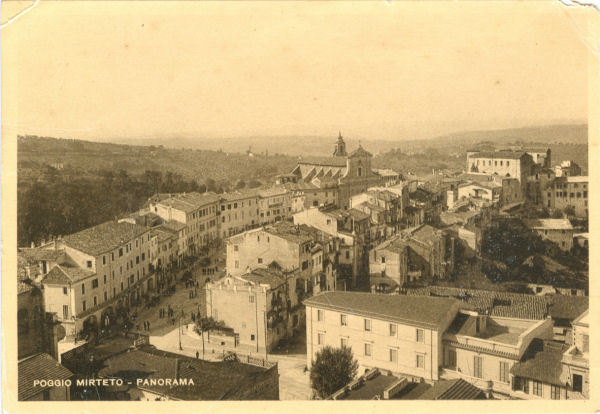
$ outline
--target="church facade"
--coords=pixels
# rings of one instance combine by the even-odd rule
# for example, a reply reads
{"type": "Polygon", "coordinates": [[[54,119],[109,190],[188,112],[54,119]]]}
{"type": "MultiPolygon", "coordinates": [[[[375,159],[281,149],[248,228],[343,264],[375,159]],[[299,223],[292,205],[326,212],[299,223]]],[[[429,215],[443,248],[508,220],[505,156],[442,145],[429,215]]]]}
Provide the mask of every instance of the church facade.
{"type": "Polygon", "coordinates": [[[384,178],[373,171],[371,166],[372,154],[367,151],[359,144],[358,148],[348,155],[346,145],[340,132],[338,137],[332,157],[305,158],[301,160],[292,172],[297,177],[298,181],[314,184],[318,186],[336,184],[338,189],[337,207],[348,210],[351,197],[356,194],[367,191],[368,187],[384,185],[384,178]]]}

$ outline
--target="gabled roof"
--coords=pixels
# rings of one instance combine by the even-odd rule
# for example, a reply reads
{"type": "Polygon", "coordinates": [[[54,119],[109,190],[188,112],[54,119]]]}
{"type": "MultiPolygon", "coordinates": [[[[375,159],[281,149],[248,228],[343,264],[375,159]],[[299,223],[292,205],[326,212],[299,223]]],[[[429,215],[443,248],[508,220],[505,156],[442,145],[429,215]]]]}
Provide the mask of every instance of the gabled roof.
{"type": "Polygon", "coordinates": [[[321,308],[384,320],[394,321],[403,324],[437,329],[441,323],[458,303],[457,300],[445,298],[421,297],[398,295],[391,295],[355,292],[325,292],[303,301],[306,305],[321,308]]]}
{"type": "Polygon", "coordinates": [[[492,152],[488,151],[476,152],[478,153],[471,154],[470,158],[480,158],[503,159],[520,159],[527,153],[522,151],[494,151],[492,152]]]}
{"type": "Polygon", "coordinates": [[[49,386],[34,386],[34,380],[65,380],[71,378],[74,374],[55,360],[48,354],[44,353],[40,353],[26,358],[18,362],[18,400],[23,401],[28,400],[41,392],[45,391],[49,386]]]}
{"type": "Polygon", "coordinates": [[[551,384],[564,386],[566,384],[561,377],[562,371],[562,361],[563,353],[568,349],[568,345],[561,343],[534,338],[530,344],[521,361],[513,365],[511,369],[511,374],[524,378],[532,379],[551,384]]]}
{"type": "Polygon", "coordinates": [[[191,192],[193,193],[183,193],[175,194],[168,198],[162,200],[157,203],[166,206],[188,213],[210,204],[217,203],[220,197],[216,194],[211,192],[203,193],[191,192]]]}
{"type": "Polygon", "coordinates": [[[68,246],[93,256],[96,256],[114,249],[121,246],[147,232],[150,228],[126,222],[109,221],[86,229],[76,233],[64,237],[63,242],[68,246]]]}
{"type": "Polygon", "coordinates": [[[480,389],[460,378],[458,379],[437,381],[433,386],[418,397],[419,400],[480,400],[487,399],[484,392],[480,389]]]}
{"type": "Polygon", "coordinates": [[[346,167],[347,163],[345,157],[302,157],[298,162],[298,164],[318,165],[323,166],[346,167]]]}
{"type": "Polygon", "coordinates": [[[23,256],[26,260],[30,262],[35,261],[58,261],[62,258],[65,253],[61,250],[41,248],[19,248],[18,253],[23,256]]]}
{"type": "MultiPolygon", "coordinates": [[[[148,347],[145,347],[116,355],[106,360],[105,367],[98,373],[102,377],[120,378],[132,381],[134,385],[136,379],[147,379],[185,378],[193,381],[195,385],[181,386],[138,385],[140,388],[181,400],[244,400],[244,394],[253,389],[256,385],[257,380],[263,379],[262,374],[268,369],[239,362],[213,362],[196,359],[148,347]]],[[[254,398],[258,397],[254,392],[254,398]]]]}
{"type": "Polygon", "coordinates": [[[349,158],[362,157],[372,157],[372,154],[367,151],[359,145],[359,147],[351,153],[350,152],[349,158]]]}
{"type": "Polygon", "coordinates": [[[72,267],[64,265],[57,265],[50,270],[44,277],[42,281],[43,284],[52,284],[67,285],[71,283],[79,281],[84,279],[95,274],[94,272],[89,270],[78,267],[72,267]]]}
{"type": "Polygon", "coordinates": [[[240,278],[252,283],[259,284],[269,285],[270,289],[274,289],[280,286],[286,282],[285,276],[283,272],[273,269],[261,268],[255,268],[251,272],[241,275],[240,278]]]}

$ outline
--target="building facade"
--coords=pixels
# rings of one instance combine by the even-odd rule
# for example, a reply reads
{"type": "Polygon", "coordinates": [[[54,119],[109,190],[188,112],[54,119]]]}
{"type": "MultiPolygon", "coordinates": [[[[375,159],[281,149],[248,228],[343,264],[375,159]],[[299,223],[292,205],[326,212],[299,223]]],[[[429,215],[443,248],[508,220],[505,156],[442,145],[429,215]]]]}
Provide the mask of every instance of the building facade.
{"type": "Polygon", "coordinates": [[[435,298],[417,298],[398,295],[387,295],[353,292],[326,292],[304,301],[306,306],[307,366],[311,366],[319,350],[326,346],[351,348],[355,359],[358,361],[360,374],[368,369],[378,368],[393,374],[433,381],[439,379],[439,368],[442,363],[442,334],[450,324],[458,311],[459,305],[456,300],[435,298]]]}

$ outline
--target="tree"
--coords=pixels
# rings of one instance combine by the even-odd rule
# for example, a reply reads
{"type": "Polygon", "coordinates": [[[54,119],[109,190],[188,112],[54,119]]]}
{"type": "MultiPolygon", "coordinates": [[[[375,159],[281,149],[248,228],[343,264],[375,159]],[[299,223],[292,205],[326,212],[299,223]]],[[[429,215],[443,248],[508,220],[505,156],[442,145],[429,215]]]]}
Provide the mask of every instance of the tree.
{"type": "Polygon", "coordinates": [[[310,372],[311,385],[320,398],[324,398],[346,385],[356,376],[358,369],[358,363],[353,357],[352,351],[350,347],[334,348],[330,346],[326,346],[317,352],[316,358],[312,365],[310,372]]]}

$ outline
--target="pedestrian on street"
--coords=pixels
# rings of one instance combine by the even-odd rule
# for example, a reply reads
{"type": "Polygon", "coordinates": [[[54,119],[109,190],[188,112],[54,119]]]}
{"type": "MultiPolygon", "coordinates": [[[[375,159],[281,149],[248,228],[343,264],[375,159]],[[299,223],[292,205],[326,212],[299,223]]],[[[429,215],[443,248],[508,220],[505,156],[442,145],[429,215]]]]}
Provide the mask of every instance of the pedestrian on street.
{"type": "Polygon", "coordinates": [[[199,359],[199,351],[196,351],[196,359],[199,359]]]}

